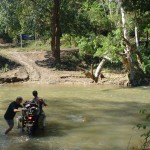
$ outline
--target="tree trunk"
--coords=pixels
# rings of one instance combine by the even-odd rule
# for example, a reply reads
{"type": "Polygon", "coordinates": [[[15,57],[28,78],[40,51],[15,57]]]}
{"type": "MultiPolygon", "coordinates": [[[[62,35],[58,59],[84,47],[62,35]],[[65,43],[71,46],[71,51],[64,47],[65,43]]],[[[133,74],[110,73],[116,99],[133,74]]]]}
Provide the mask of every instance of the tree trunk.
{"type": "Polygon", "coordinates": [[[144,80],[143,81],[144,76],[144,72],[143,71],[139,66],[134,64],[134,60],[132,59],[132,55],[134,52],[137,56],[137,62],[142,63],[142,59],[140,54],[138,50],[136,49],[138,48],[133,48],[131,45],[131,44],[128,39],[127,29],[126,26],[126,22],[124,9],[121,4],[121,8],[122,22],[123,26],[124,36],[123,38],[126,45],[126,48],[124,50],[124,54],[122,55],[123,61],[123,62],[128,73],[129,85],[132,86],[138,86],[143,84],[144,80]]]}
{"type": "Polygon", "coordinates": [[[135,27],[135,36],[136,48],[138,49],[139,48],[139,44],[138,33],[138,28],[136,24],[135,27]]]}
{"type": "Polygon", "coordinates": [[[110,58],[106,57],[104,57],[99,64],[95,72],[95,75],[93,72],[93,65],[91,65],[91,72],[85,70],[80,68],[84,73],[86,77],[91,78],[96,84],[98,81],[100,76],[102,80],[102,78],[104,78],[103,74],[101,72],[103,68],[103,67],[107,61],[110,61],[110,58]]]}
{"type": "Polygon", "coordinates": [[[135,11],[135,37],[136,47],[138,51],[139,49],[139,42],[138,29],[137,16],[135,11]]]}
{"type": "Polygon", "coordinates": [[[111,5],[111,0],[108,0],[108,5],[109,11],[109,15],[112,16],[112,12],[111,5]]]}
{"type": "Polygon", "coordinates": [[[124,36],[124,40],[126,43],[126,48],[124,49],[124,53],[125,52],[128,64],[128,70],[126,71],[129,71],[132,75],[132,72],[134,69],[133,61],[131,55],[131,53],[130,48],[128,43],[127,45],[128,39],[127,30],[126,26],[126,22],[124,9],[121,5],[121,12],[122,18],[123,30],[124,36]]]}
{"type": "Polygon", "coordinates": [[[60,39],[61,31],[59,17],[60,19],[60,1],[62,0],[53,0],[53,7],[52,14],[51,27],[52,31],[51,40],[51,45],[52,55],[54,58],[56,63],[60,63],[60,39]]]}
{"type": "Polygon", "coordinates": [[[95,82],[97,83],[100,75],[103,68],[103,67],[108,60],[109,59],[103,58],[99,64],[95,72],[94,79],[95,82]]]}

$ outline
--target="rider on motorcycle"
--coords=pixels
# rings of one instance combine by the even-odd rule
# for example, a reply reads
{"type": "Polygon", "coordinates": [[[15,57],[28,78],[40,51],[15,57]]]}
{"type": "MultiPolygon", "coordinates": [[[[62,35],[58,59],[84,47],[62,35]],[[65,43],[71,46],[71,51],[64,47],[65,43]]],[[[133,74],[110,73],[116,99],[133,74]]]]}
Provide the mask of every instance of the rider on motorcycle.
{"type": "Polygon", "coordinates": [[[45,119],[46,117],[44,112],[42,108],[44,107],[42,106],[47,106],[47,105],[44,101],[43,99],[38,97],[38,93],[35,89],[32,93],[34,97],[32,100],[32,102],[37,104],[40,110],[39,114],[39,118],[38,121],[40,125],[40,122],[44,122],[42,123],[44,128],[45,124],[45,119]]]}

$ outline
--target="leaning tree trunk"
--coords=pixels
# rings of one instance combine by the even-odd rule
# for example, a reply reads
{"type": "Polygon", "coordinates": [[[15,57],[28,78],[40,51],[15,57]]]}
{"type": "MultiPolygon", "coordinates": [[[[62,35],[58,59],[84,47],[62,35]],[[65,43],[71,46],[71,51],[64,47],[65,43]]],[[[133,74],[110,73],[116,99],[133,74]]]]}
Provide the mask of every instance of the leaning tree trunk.
{"type": "Polygon", "coordinates": [[[101,61],[96,69],[94,76],[94,80],[97,84],[100,74],[102,76],[101,72],[103,68],[103,67],[108,60],[111,60],[109,58],[105,57],[101,60],[101,61]]]}
{"type": "Polygon", "coordinates": [[[96,70],[94,75],[93,69],[93,65],[91,65],[91,72],[85,70],[80,68],[84,73],[86,77],[91,78],[96,84],[98,81],[100,76],[102,80],[102,78],[104,78],[103,74],[101,72],[103,68],[103,67],[107,61],[110,61],[110,58],[106,57],[103,57],[103,58],[96,69],[96,70]]]}
{"type": "Polygon", "coordinates": [[[54,58],[56,63],[59,63],[60,61],[60,37],[61,33],[60,24],[59,17],[60,19],[60,1],[62,0],[53,0],[53,8],[52,13],[51,28],[52,32],[51,39],[51,45],[52,55],[54,58]]]}
{"type": "Polygon", "coordinates": [[[144,73],[142,69],[141,69],[139,64],[143,63],[142,62],[142,58],[139,51],[135,48],[132,47],[130,42],[129,41],[128,35],[127,33],[126,22],[124,9],[121,4],[121,8],[122,22],[123,26],[124,36],[123,38],[126,45],[126,48],[124,50],[124,54],[122,54],[122,57],[123,63],[128,73],[129,85],[132,86],[137,86],[142,85],[143,81],[144,73]],[[133,52],[135,55],[136,53],[137,59],[138,64],[134,63],[134,59],[133,61],[132,56],[133,52]]]}

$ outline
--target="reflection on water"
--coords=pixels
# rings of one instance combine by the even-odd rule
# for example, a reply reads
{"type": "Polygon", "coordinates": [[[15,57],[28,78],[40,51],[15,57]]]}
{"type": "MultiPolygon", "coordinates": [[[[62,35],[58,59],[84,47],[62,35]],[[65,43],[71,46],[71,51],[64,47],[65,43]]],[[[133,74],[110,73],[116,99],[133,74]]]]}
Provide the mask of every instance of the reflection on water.
{"type": "Polygon", "coordinates": [[[47,85],[8,85],[6,86],[0,86],[0,150],[9,150],[13,147],[13,150],[28,150],[26,149],[35,150],[125,150],[137,144],[139,134],[137,130],[133,128],[139,121],[138,113],[140,109],[150,107],[149,87],[132,88],[128,88],[101,86],[96,85],[91,87],[87,86],[47,85]],[[22,96],[24,99],[24,101],[28,100],[32,98],[32,94],[30,93],[34,90],[38,90],[40,96],[45,99],[48,106],[44,108],[46,115],[46,130],[37,132],[35,136],[29,137],[24,133],[15,127],[8,136],[4,135],[4,132],[7,126],[3,118],[3,115],[9,103],[13,100],[18,96],[22,96]]]}

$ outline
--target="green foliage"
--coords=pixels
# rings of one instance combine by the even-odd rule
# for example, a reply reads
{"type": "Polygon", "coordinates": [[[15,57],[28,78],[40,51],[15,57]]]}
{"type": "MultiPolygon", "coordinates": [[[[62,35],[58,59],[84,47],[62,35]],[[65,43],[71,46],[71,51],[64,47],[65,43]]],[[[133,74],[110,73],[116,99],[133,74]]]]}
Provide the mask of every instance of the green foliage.
{"type": "Polygon", "coordinates": [[[123,0],[123,4],[125,8],[129,11],[138,10],[142,12],[149,11],[150,9],[149,10],[150,6],[150,1],[148,0],[123,0]]]}
{"type": "Polygon", "coordinates": [[[150,138],[150,133],[149,124],[148,126],[150,119],[150,113],[147,109],[142,109],[144,110],[140,110],[139,114],[140,112],[141,115],[143,119],[140,124],[139,122],[136,126],[139,130],[140,129],[147,130],[145,132],[141,134],[141,137],[145,138],[144,139],[144,141],[142,145],[143,148],[145,149],[149,148],[146,146],[149,146],[150,138]]]}
{"type": "Polygon", "coordinates": [[[81,37],[79,41],[78,42],[78,46],[80,50],[80,54],[83,55],[94,55],[95,51],[96,53],[97,44],[95,36],[92,36],[87,38],[85,37],[81,37]]]}
{"type": "MultiPolygon", "coordinates": [[[[81,56],[87,55],[91,58],[109,56],[114,62],[118,62],[121,60],[118,56],[118,52],[123,52],[124,48],[122,37],[123,33],[121,17],[120,12],[120,3],[117,1],[104,1],[74,0],[61,0],[60,15],[60,21],[61,31],[60,35],[62,35],[61,46],[74,47],[79,47],[81,56]]],[[[46,41],[50,39],[51,33],[51,14],[53,6],[53,1],[43,0],[6,0],[1,0],[0,4],[0,36],[5,34],[15,39],[22,33],[36,35],[37,40],[38,38],[39,40],[37,44],[41,49],[45,49],[43,42],[41,44],[39,41],[46,41]]],[[[127,12],[125,12],[126,21],[126,25],[128,32],[130,36],[130,41],[134,45],[135,39],[134,28],[136,24],[140,32],[141,38],[142,40],[143,35],[142,33],[146,31],[150,31],[150,16],[149,7],[150,9],[149,1],[145,0],[123,0],[123,6],[127,12]]],[[[150,69],[149,54],[143,53],[142,55],[144,59],[143,68],[146,74],[149,75],[150,73],[150,69]]],[[[31,46],[36,49],[35,43],[31,46]]],[[[133,60],[135,60],[136,56],[133,56],[133,60]]]]}
{"type": "Polygon", "coordinates": [[[9,71],[9,67],[7,63],[6,63],[2,69],[2,72],[6,72],[9,71]]]}
{"type": "Polygon", "coordinates": [[[86,13],[87,14],[87,18],[90,22],[90,23],[92,26],[97,28],[97,32],[100,33],[101,31],[105,31],[105,30],[109,31],[111,27],[110,21],[109,21],[108,17],[107,17],[105,12],[102,6],[103,5],[101,5],[97,2],[93,2],[90,6],[87,2],[83,4],[83,9],[86,13]]]}
{"type": "Polygon", "coordinates": [[[46,32],[48,31],[50,35],[50,16],[51,2],[49,2],[46,0],[38,0],[34,1],[26,0],[22,0],[21,2],[18,0],[8,1],[10,0],[3,0],[1,1],[0,10],[0,27],[2,27],[0,33],[4,32],[9,34],[11,37],[16,38],[22,33],[31,34],[35,34],[35,32],[38,37],[41,37],[48,33],[46,32]]]}
{"type": "Polygon", "coordinates": [[[143,46],[141,46],[140,49],[141,55],[142,53],[143,62],[142,67],[144,71],[146,76],[149,77],[150,75],[150,47],[147,47],[147,48],[143,46]]]}
{"type": "Polygon", "coordinates": [[[114,31],[111,33],[106,37],[107,36],[102,36],[100,37],[100,41],[101,47],[98,48],[95,54],[95,56],[99,56],[102,57],[107,56],[113,59],[113,61],[117,61],[119,60],[118,57],[118,53],[123,51],[124,45],[123,47],[122,40],[122,35],[121,30],[117,29],[118,30],[114,31]]]}
{"type": "Polygon", "coordinates": [[[128,20],[132,21],[132,26],[130,23],[130,27],[129,29],[133,28],[132,29],[133,32],[134,28],[135,23],[138,27],[139,32],[141,33],[145,31],[148,31],[150,28],[150,8],[149,10],[150,6],[150,1],[148,0],[123,0],[123,6],[128,13],[128,20]]]}
{"type": "Polygon", "coordinates": [[[61,4],[61,15],[60,19],[61,23],[62,33],[66,34],[70,33],[69,34],[78,36],[79,35],[83,35],[89,30],[90,26],[89,21],[86,19],[85,14],[84,12],[83,14],[82,7],[82,3],[84,2],[81,2],[78,0],[77,1],[63,0],[61,4]]]}
{"type": "Polygon", "coordinates": [[[77,41],[78,42],[79,41],[79,37],[77,37],[73,35],[67,34],[63,34],[61,40],[61,47],[70,47],[68,48],[73,47],[77,47],[78,45],[77,41]]]}
{"type": "Polygon", "coordinates": [[[3,24],[3,30],[9,34],[10,36],[14,36],[16,32],[20,30],[20,24],[18,18],[18,14],[17,16],[18,12],[13,10],[16,10],[19,5],[16,0],[9,2],[11,1],[6,1],[2,0],[1,5],[0,13],[1,15],[1,19],[3,20],[0,20],[1,21],[4,21],[0,23],[2,26],[3,24]]]}
{"type": "Polygon", "coordinates": [[[65,33],[77,36],[86,36],[94,33],[95,34],[107,34],[110,29],[110,22],[104,11],[104,10],[99,2],[95,1],[95,2],[85,0],[81,2],[82,1],[72,1],[64,0],[63,2],[62,0],[61,15],[61,21],[62,33],[65,33]]]}

